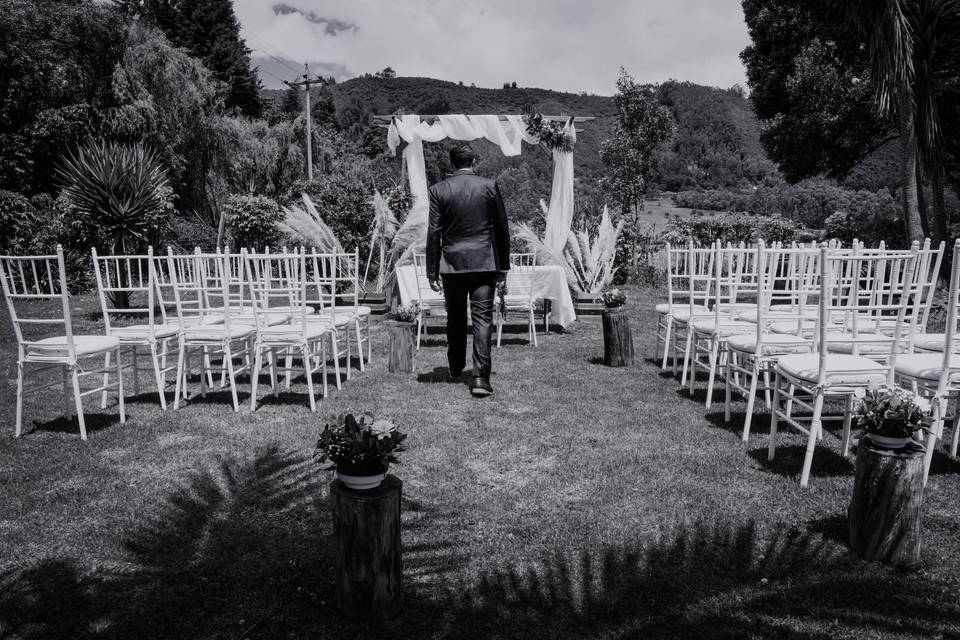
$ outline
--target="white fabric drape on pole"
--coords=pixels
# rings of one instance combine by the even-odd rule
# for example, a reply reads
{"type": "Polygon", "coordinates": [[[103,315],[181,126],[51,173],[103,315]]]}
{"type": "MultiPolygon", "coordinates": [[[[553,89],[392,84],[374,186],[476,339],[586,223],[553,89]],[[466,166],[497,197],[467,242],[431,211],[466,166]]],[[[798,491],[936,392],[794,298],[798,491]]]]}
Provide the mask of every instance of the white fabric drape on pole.
{"type": "MultiPolygon", "coordinates": [[[[473,115],[452,114],[438,116],[434,123],[422,122],[419,115],[403,115],[393,117],[388,129],[387,140],[389,148],[393,154],[402,141],[407,143],[403,151],[413,204],[403,227],[423,226],[422,237],[418,243],[421,247],[425,243],[426,224],[429,208],[423,142],[434,142],[448,138],[463,141],[469,141],[483,138],[497,145],[506,157],[520,155],[522,143],[537,144],[540,140],[528,133],[522,115],[507,115],[503,121],[498,115],[473,115]]],[[[553,151],[554,172],[549,206],[546,221],[546,244],[561,256],[572,221],[574,209],[573,186],[573,152],[553,151]]],[[[565,132],[575,136],[572,119],[565,124],[565,132]]]]}

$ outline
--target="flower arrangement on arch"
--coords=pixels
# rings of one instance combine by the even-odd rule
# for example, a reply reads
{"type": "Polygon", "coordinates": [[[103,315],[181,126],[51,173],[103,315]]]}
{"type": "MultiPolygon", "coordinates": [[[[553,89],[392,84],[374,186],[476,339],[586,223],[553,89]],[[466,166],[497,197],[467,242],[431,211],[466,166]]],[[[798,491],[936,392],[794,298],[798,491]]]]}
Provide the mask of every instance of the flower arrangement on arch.
{"type": "Polygon", "coordinates": [[[603,292],[595,300],[603,303],[606,308],[615,308],[625,305],[627,297],[625,293],[617,287],[603,292]]]}
{"type": "Polygon", "coordinates": [[[358,475],[363,475],[385,472],[390,463],[399,464],[398,454],[406,449],[405,441],[408,435],[397,429],[392,421],[384,419],[377,419],[370,413],[359,414],[359,419],[351,413],[338,415],[331,423],[325,424],[317,442],[314,456],[320,463],[330,461],[338,471],[358,475]]]}
{"type": "Polygon", "coordinates": [[[859,426],[868,434],[895,438],[910,437],[926,425],[931,412],[931,404],[929,400],[916,396],[912,392],[898,388],[891,389],[877,386],[874,382],[867,389],[859,388],[854,391],[855,400],[854,415],[859,426]]]}
{"type": "Polygon", "coordinates": [[[573,151],[575,143],[573,136],[564,132],[564,127],[562,123],[545,120],[542,114],[536,112],[532,112],[523,116],[527,133],[538,138],[540,142],[552,151],[557,150],[569,153],[573,151]]]}
{"type": "Polygon", "coordinates": [[[398,305],[384,314],[384,319],[399,322],[416,322],[421,313],[421,305],[419,301],[414,301],[407,304],[398,305]]]}

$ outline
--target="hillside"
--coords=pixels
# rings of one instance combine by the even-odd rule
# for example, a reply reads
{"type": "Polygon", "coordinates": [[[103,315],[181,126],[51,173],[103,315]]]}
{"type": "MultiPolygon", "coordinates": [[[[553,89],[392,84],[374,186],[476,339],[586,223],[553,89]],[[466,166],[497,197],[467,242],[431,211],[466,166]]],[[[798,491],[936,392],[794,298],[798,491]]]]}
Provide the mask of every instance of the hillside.
{"type": "MultiPolygon", "coordinates": [[[[615,108],[611,97],[561,92],[536,88],[477,88],[434,79],[409,77],[393,78],[361,77],[327,87],[335,109],[337,124],[357,139],[376,137],[377,131],[370,131],[370,115],[398,112],[431,114],[442,113],[522,113],[532,108],[542,113],[557,115],[595,116],[596,120],[580,125],[575,157],[578,188],[588,192],[602,172],[599,153],[602,142],[612,134],[615,120],[615,108]]],[[[669,161],[663,187],[682,188],[739,186],[762,179],[762,174],[772,169],[759,141],[759,125],[748,100],[734,92],[670,80],[659,87],[661,100],[670,107],[678,123],[678,135],[665,153],[669,161]]],[[[525,152],[520,159],[499,160],[495,151],[482,154],[490,169],[500,171],[508,169],[533,176],[538,180],[549,179],[550,158],[541,152],[525,152]]]]}

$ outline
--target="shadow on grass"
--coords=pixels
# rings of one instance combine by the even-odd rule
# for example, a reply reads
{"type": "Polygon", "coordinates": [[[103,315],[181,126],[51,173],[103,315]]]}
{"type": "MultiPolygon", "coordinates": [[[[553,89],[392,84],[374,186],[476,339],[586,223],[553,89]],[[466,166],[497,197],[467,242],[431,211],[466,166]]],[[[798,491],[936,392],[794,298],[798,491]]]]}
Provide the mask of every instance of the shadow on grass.
{"type": "MultiPolygon", "coordinates": [[[[790,476],[799,476],[801,472],[806,449],[804,445],[785,445],[776,447],[776,454],[773,461],[768,460],[768,451],[767,446],[752,449],[748,452],[749,456],[755,460],[766,470],[777,475],[790,476]]],[[[853,458],[846,458],[829,448],[818,445],[814,453],[811,469],[811,477],[853,476],[855,466],[853,458]]]]}
{"type": "MultiPolygon", "coordinates": [[[[113,407],[108,407],[107,411],[113,409],[113,413],[84,413],[85,427],[88,433],[94,433],[116,426],[121,426],[119,410],[114,401],[113,407]]],[[[63,415],[51,420],[41,421],[33,421],[33,431],[41,432],[68,433],[79,434],[79,425],[75,414],[72,419],[63,415]]],[[[131,418],[128,406],[126,409],[127,419],[131,418]]],[[[25,428],[24,435],[30,433],[25,428]]]]}
{"type": "Polygon", "coordinates": [[[560,549],[524,563],[471,576],[462,542],[446,514],[408,496],[403,499],[406,610],[397,620],[379,625],[346,622],[335,613],[330,515],[327,510],[327,475],[319,472],[307,454],[269,449],[246,461],[219,461],[213,469],[197,473],[120,542],[130,557],[129,566],[88,571],[61,557],[0,576],[0,637],[39,638],[427,638],[691,638],[820,638],[869,636],[930,637],[960,630],[956,585],[937,584],[927,573],[901,574],[854,559],[830,539],[782,525],[761,531],[752,523],[694,522],[639,545],[560,549]]]}
{"type": "Polygon", "coordinates": [[[470,382],[469,372],[464,372],[457,378],[449,378],[449,367],[435,367],[432,371],[417,374],[416,378],[419,383],[435,384],[439,383],[444,384],[463,384],[469,386],[470,382]]]}

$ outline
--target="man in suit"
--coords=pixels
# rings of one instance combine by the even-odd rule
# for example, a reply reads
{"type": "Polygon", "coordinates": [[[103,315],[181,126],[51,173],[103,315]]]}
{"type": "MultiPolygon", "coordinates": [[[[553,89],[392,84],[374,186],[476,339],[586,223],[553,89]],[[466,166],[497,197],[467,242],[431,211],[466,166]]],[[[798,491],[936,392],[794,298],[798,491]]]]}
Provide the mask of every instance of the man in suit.
{"type": "Polygon", "coordinates": [[[466,311],[469,298],[473,331],[473,379],[470,392],[476,397],[490,396],[492,318],[496,285],[505,279],[509,266],[510,244],[509,229],[503,201],[496,182],[476,175],[472,169],[477,157],[467,145],[451,148],[450,159],[454,173],[429,189],[430,208],[426,252],[426,268],[431,287],[436,291],[443,290],[447,315],[448,361],[450,378],[460,378],[465,366],[467,320],[466,311]]]}

